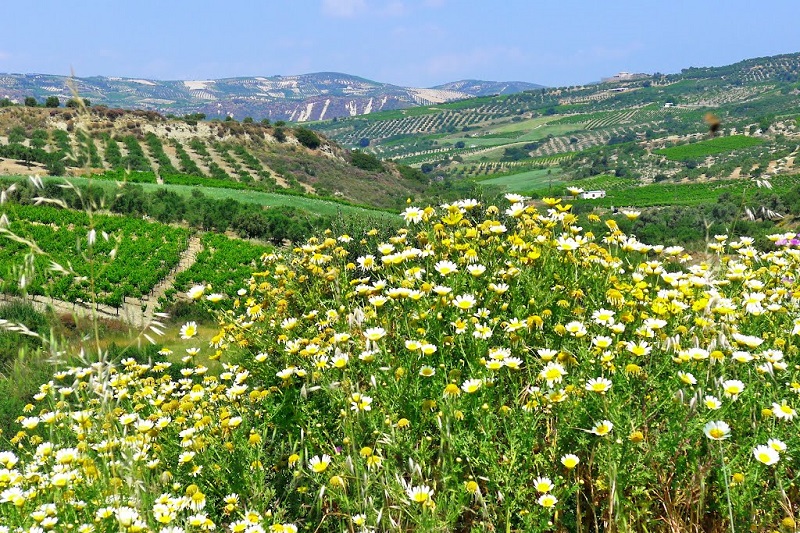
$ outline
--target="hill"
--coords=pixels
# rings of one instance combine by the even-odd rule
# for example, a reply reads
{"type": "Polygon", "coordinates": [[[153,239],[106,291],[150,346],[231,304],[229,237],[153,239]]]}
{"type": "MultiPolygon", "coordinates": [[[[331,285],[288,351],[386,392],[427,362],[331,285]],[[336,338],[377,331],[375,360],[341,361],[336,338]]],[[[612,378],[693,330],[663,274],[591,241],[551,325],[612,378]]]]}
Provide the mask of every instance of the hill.
{"type": "Polygon", "coordinates": [[[79,175],[90,173],[96,176],[164,184],[191,185],[322,197],[380,207],[397,207],[403,199],[420,191],[425,185],[418,180],[403,178],[396,165],[375,162],[373,168],[359,161],[357,155],[306,129],[273,124],[168,119],[152,111],[126,111],[97,105],[83,110],[59,108],[52,109],[15,106],[0,109],[0,174],[79,175]],[[126,176],[128,169],[135,172],[126,176]]]}
{"type": "Polygon", "coordinates": [[[800,136],[797,119],[800,115],[800,53],[747,60],[721,67],[691,67],[674,74],[618,76],[605,83],[571,87],[549,88],[477,98],[316,123],[309,126],[346,146],[360,146],[377,156],[415,166],[439,179],[465,179],[484,180],[519,175],[514,192],[548,191],[552,185],[609,173],[628,178],[630,187],[665,181],[749,178],[796,173],[794,161],[800,136]],[[680,146],[704,142],[712,135],[734,138],[725,150],[685,149],[680,146]],[[521,175],[547,169],[547,180],[536,174],[521,175]],[[709,120],[717,122],[710,133],[709,120]],[[678,146],[677,152],[661,149],[678,146]]]}
{"type": "Polygon", "coordinates": [[[301,122],[367,114],[375,111],[400,109],[419,105],[432,104],[490,94],[503,94],[536,88],[540,85],[523,82],[464,81],[431,88],[412,88],[377,82],[346,74],[325,72],[290,76],[246,77],[209,80],[167,81],[102,76],[82,78],[42,74],[0,74],[0,97],[21,103],[28,97],[34,97],[42,103],[49,97],[58,97],[63,104],[76,93],[94,103],[129,109],[142,109],[177,115],[203,113],[212,118],[231,116],[239,120],[249,117],[301,122]]]}

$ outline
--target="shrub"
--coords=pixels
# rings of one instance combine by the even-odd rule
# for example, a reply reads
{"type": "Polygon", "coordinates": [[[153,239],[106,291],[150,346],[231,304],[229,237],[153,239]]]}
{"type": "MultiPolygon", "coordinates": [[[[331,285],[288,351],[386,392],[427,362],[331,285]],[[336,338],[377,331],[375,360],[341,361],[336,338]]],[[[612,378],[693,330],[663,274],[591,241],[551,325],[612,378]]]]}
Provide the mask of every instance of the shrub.
{"type": "Polygon", "coordinates": [[[316,149],[321,145],[321,141],[315,132],[307,128],[301,127],[297,127],[294,132],[296,139],[303,145],[310,149],[316,149]]]}

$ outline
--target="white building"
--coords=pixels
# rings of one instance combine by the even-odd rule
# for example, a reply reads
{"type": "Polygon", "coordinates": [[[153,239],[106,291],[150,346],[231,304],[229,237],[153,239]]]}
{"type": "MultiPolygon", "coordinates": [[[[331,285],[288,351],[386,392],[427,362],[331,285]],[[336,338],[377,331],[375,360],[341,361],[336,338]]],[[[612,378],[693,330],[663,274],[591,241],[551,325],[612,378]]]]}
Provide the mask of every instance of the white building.
{"type": "Polygon", "coordinates": [[[594,190],[592,191],[585,191],[579,194],[581,199],[592,199],[603,198],[607,195],[605,190],[594,190]]]}

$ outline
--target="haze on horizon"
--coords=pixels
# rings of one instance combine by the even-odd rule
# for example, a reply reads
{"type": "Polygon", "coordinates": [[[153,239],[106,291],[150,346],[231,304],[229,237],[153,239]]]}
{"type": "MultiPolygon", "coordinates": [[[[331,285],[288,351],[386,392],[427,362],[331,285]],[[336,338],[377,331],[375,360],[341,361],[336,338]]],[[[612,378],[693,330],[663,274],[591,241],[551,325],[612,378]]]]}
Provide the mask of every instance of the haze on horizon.
{"type": "Polygon", "coordinates": [[[112,76],[165,80],[187,80],[255,76],[287,75],[335,71],[402,86],[427,87],[458,80],[524,81],[551,86],[586,84],[621,71],[674,73],[691,66],[722,66],[746,59],[799,51],[796,26],[800,16],[800,4],[794,0],[764,0],[755,8],[748,0],[730,0],[723,6],[713,2],[619,0],[611,3],[588,0],[563,0],[559,2],[503,1],[489,7],[483,0],[306,0],[253,3],[240,0],[221,2],[200,0],[190,3],[147,0],[109,3],[98,0],[85,0],[70,6],[54,0],[43,0],[34,8],[17,1],[4,6],[4,27],[0,37],[0,73],[34,73],[81,76],[112,76]]]}

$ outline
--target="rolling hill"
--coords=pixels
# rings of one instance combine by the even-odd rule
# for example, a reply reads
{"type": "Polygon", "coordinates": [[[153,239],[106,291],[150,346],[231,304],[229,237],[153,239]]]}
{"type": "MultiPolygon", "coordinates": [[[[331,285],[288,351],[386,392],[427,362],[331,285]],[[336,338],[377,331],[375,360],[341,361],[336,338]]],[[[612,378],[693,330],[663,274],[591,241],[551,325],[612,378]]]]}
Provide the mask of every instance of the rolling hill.
{"type": "Polygon", "coordinates": [[[419,167],[438,179],[476,179],[481,181],[527,173],[530,179],[512,179],[494,183],[514,182],[515,192],[533,192],[557,183],[609,173],[630,178],[632,186],[661,181],[744,178],[796,173],[794,161],[800,136],[797,119],[800,115],[800,53],[776,56],[750,59],[722,67],[691,67],[674,74],[657,74],[582,86],[550,88],[370,114],[308,125],[345,146],[361,147],[379,157],[419,167]],[[667,157],[661,149],[703,142],[709,138],[708,114],[720,123],[715,135],[732,137],[735,148],[704,153],[704,148],[683,150],[681,157],[667,157]],[[538,174],[545,168],[549,179],[542,180],[538,174]]]}
{"type": "Polygon", "coordinates": [[[210,118],[231,116],[240,120],[248,116],[259,119],[282,120],[301,122],[367,114],[382,110],[391,110],[494,94],[504,94],[539,88],[536,84],[521,82],[462,81],[431,88],[411,88],[373,81],[346,74],[325,72],[290,76],[246,77],[211,80],[170,81],[99,76],[83,78],[41,74],[0,74],[0,97],[21,103],[30,95],[43,102],[47,97],[56,96],[64,103],[76,93],[94,103],[120,108],[153,110],[163,114],[183,115],[193,113],[204,113],[210,118]]]}
{"type": "Polygon", "coordinates": [[[304,128],[231,121],[203,121],[168,119],[152,111],[126,111],[95,106],[82,110],[60,108],[54,109],[14,106],[0,109],[0,175],[93,175],[99,178],[226,189],[313,196],[386,208],[396,207],[409,195],[414,195],[425,187],[420,181],[403,177],[396,166],[368,158],[371,168],[351,152],[304,128]]]}

